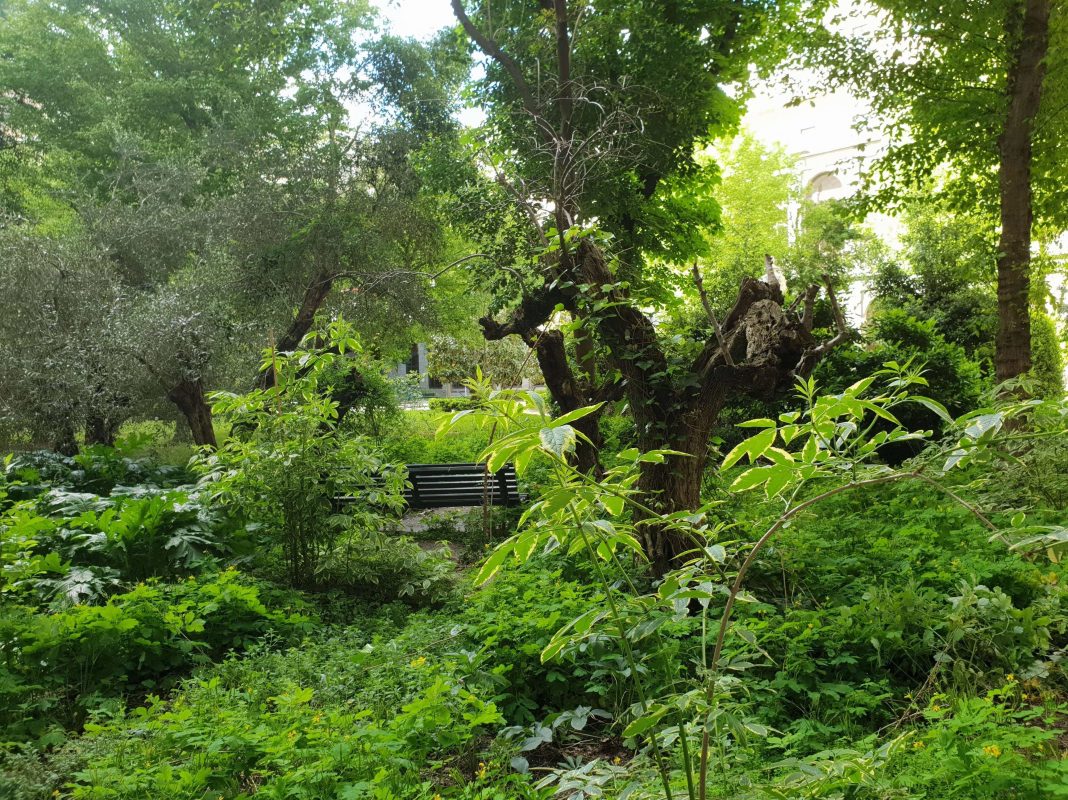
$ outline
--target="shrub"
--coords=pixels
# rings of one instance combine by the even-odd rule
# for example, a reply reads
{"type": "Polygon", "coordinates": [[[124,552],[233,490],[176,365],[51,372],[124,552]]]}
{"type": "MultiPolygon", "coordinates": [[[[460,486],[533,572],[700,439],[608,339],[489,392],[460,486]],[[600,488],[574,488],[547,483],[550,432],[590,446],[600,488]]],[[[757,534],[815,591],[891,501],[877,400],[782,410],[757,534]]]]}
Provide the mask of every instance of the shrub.
{"type": "Polygon", "coordinates": [[[470,463],[476,461],[488,442],[490,433],[489,429],[481,428],[473,421],[463,420],[446,433],[437,434],[441,423],[450,418],[451,414],[434,411],[406,411],[399,422],[379,442],[387,459],[399,463],[411,464],[420,463],[470,463]]]}
{"type": "Polygon", "coordinates": [[[216,678],[191,682],[174,705],[155,698],[125,721],[105,726],[86,726],[92,736],[116,742],[76,777],[73,798],[134,798],[173,796],[244,796],[253,780],[258,796],[314,800],[326,797],[399,797],[428,800],[440,791],[422,774],[425,768],[451,758],[476,741],[483,728],[501,720],[495,708],[460,685],[438,677],[387,721],[370,720],[366,711],[318,704],[313,688],[294,686],[270,698],[265,706],[250,701],[247,689],[224,689],[216,678]],[[129,730],[135,726],[140,734],[131,740],[129,730]]]}
{"type": "Polygon", "coordinates": [[[1035,392],[1037,396],[1049,399],[1057,399],[1064,396],[1064,359],[1055,322],[1046,313],[1036,312],[1031,314],[1031,331],[1032,367],[1030,375],[1035,384],[1035,392]]]}
{"type": "MultiPolygon", "coordinates": [[[[877,372],[884,364],[892,362],[922,367],[927,385],[922,392],[938,401],[955,417],[979,406],[986,386],[979,364],[967,356],[963,348],[946,340],[937,330],[934,321],[916,319],[904,311],[893,309],[878,313],[872,321],[867,346],[835,348],[817,369],[816,376],[829,394],[839,392],[863,377],[877,372]]],[[[898,408],[895,412],[904,429],[941,431],[944,425],[936,413],[918,403],[898,408]]],[[[883,453],[890,458],[898,458],[918,452],[919,446],[904,445],[883,453]]]]}
{"type": "Polygon", "coordinates": [[[1068,765],[1056,740],[1058,724],[1064,724],[1064,708],[1047,708],[1021,700],[1028,690],[1011,681],[1006,686],[979,697],[950,699],[937,695],[923,712],[925,723],[904,753],[891,764],[892,785],[900,791],[947,800],[996,800],[1002,798],[1034,800],[1068,796],[1068,765]]]}
{"type": "MultiPolygon", "coordinates": [[[[281,549],[290,586],[313,587],[321,584],[324,559],[340,545],[341,537],[354,530],[378,530],[385,522],[380,510],[399,510],[402,506],[403,471],[387,463],[368,439],[345,432],[338,425],[338,401],[333,398],[328,378],[337,372],[337,362],[359,347],[345,323],[334,322],[326,333],[331,349],[325,352],[300,351],[283,357],[270,351],[263,365],[274,377],[274,385],[242,395],[216,394],[215,410],[240,433],[230,436],[216,452],[202,455],[196,464],[205,476],[203,482],[213,499],[236,509],[264,530],[269,542],[281,549]],[[342,514],[336,503],[341,496],[349,499],[342,514]]],[[[319,337],[310,333],[308,343],[319,337]]]]}
{"type": "Polygon", "coordinates": [[[141,486],[170,487],[191,483],[194,477],[186,468],[156,462],[150,459],[137,459],[126,456],[121,450],[100,446],[93,446],[72,457],[48,451],[33,451],[13,455],[4,467],[7,480],[21,482],[25,487],[13,498],[25,499],[52,488],[64,489],[76,492],[89,492],[100,495],[108,495],[118,486],[141,486]]]}
{"type": "Polygon", "coordinates": [[[320,582],[363,598],[384,601],[402,599],[417,605],[442,603],[448,596],[454,585],[454,565],[447,548],[425,549],[407,537],[370,531],[353,531],[341,537],[333,549],[323,557],[320,572],[320,582]]]}
{"type": "Polygon", "coordinates": [[[19,503],[0,516],[0,560],[4,565],[2,591],[52,602],[57,606],[97,601],[125,586],[151,578],[173,578],[216,569],[222,560],[238,556],[246,542],[234,522],[218,510],[203,506],[198,493],[147,487],[134,489],[116,488],[110,497],[51,489],[36,501],[19,503]]]}
{"type": "Polygon", "coordinates": [[[429,399],[428,403],[430,410],[441,412],[453,412],[472,409],[477,407],[478,403],[478,399],[471,397],[452,397],[448,398],[433,398],[429,399]]]}
{"type": "Polygon", "coordinates": [[[155,688],[193,665],[207,663],[232,649],[245,647],[269,632],[290,639],[306,630],[309,620],[301,613],[270,609],[264,604],[262,587],[230,570],[209,578],[191,579],[175,584],[143,584],[126,593],[117,595],[101,606],[75,606],[56,613],[35,613],[30,609],[8,605],[0,619],[0,647],[4,655],[7,693],[19,696],[19,705],[8,704],[4,721],[9,734],[37,732],[40,712],[55,706],[60,719],[67,724],[78,721],[94,697],[114,696],[134,687],[155,688]]]}

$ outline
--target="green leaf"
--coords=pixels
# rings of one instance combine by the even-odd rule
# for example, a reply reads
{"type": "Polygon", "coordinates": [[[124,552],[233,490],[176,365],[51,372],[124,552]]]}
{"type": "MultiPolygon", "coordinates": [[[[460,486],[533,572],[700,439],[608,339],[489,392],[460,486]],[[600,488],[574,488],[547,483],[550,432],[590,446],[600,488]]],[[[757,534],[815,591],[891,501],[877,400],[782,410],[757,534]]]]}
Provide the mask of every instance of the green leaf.
{"type": "Polygon", "coordinates": [[[597,404],[576,409],[553,420],[552,427],[556,427],[570,423],[587,416],[599,410],[605,403],[597,403],[597,404]]]}
{"type": "Polygon", "coordinates": [[[543,428],[538,432],[542,448],[562,458],[574,450],[576,441],[576,432],[569,424],[556,427],[543,428]]]}
{"type": "Polygon", "coordinates": [[[618,516],[623,512],[625,505],[625,500],[621,497],[613,495],[605,495],[600,498],[601,503],[612,516],[618,516]]]}
{"type": "Polygon", "coordinates": [[[765,487],[766,494],[769,498],[774,497],[790,484],[795,474],[793,469],[787,465],[776,465],[770,469],[765,487]]]}
{"type": "Polygon", "coordinates": [[[738,462],[744,455],[748,456],[750,463],[755,462],[769,448],[774,444],[778,431],[774,428],[769,428],[741,442],[727,454],[722,464],[722,468],[726,469],[738,462]]]}
{"type": "Polygon", "coordinates": [[[497,547],[490,555],[480,568],[475,580],[476,584],[481,585],[489,581],[501,568],[507,559],[514,551],[515,542],[514,538],[510,538],[497,547]]]}
{"type": "Polygon", "coordinates": [[[760,467],[754,467],[744,472],[736,478],[729,488],[733,492],[742,492],[750,490],[765,483],[769,479],[768,468],[760,467]]]}
{"type": "Polygon", "coordinates": [[[776,427],[776,423],[772,420],[767,418],[758,418],[739,423],[738,423],[736,427],[745,428],[772,428],[776,427]]]}
{"type": "Polygon", "coordinates": [[[541,651],[540,658],[541,663],[545,663],[557,657],[564,648],[570,641],[568,637],[555,638],[541,651]]]}
{"type": "Polygon", "coordinates": [[[668,712],[669,708],[665,706],[653,706],[650,710],[637,719],[631,722],[623,731],[623,738],[629,738],[639,736],[654,727],[668,712]]]}

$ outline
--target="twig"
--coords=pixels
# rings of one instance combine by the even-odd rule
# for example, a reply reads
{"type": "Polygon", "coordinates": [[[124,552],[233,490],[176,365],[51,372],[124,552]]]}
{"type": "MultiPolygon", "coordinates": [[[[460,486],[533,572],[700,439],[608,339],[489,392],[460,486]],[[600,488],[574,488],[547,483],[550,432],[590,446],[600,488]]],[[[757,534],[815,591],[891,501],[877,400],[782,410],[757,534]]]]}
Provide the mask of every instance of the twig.
{"type": "Polygon", "coordinates": [[[716,338],[725,361],[728,366],[735,366],[731,353],[727,347],[723,332],[706,293],[701,275],[699,270],[697,261],[695,261],[692,268],[692,275],[704,309],[713,327],[716,338]]]}
{"type": "Polygon", "coordinates": [[[829,350],[848,339],[850,334],[844,315],[841,310],[829,276],[826,272],[821,277],[827,290],[828,297],[832,310],[838,332],[833,338],[819,347],[829,350]]]}

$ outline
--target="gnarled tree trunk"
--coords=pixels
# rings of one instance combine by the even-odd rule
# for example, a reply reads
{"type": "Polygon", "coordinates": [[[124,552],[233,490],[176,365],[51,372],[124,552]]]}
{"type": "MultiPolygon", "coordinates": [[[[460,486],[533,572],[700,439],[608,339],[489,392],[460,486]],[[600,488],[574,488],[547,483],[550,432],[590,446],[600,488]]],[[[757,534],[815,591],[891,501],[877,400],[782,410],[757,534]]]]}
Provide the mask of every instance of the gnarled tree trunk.
{"type": "Polygon", "coordinates": [[[105,415],[97,413],[90,413],[86,419],[85,432],[85,440],[87,445],[103,445],[109,447],[114,447],[116,437],[120,422],[105,415]]]}
{"type": "Polygon", "coordinates": [[[183,379],[168,391],[168,397],[178,408],[187,421],[191,432],[194,444],[214,448],[218,446],[213,426],[211,409],[206,400],[203,384],[200,379],[183,379]]]}
{"type": "MultiPolygon", "coordinates": [[[[679,564],[696,545],[675,527],[658,522],[658,515],[698,509],[711,436],[725,403],[740,396],[768,397],[792,386],[796,378],[807,375],[830,349],[847,338],[846,324],[828,283],[828,292],[840,333],[828,342],[817,342],[812,335],[813,307],[819,287],[809,287],[799,299],[800,309],[784,309],[780,286],[750,278],[743,280],[736,303],[721,322],[712,319],[716,332],[680,380],[670,368],[651,320],[632,304],[611,273],[598,246],[585,239],[573,252],[565,253],[560,262],[576,282],[592,287],[586,297],[553,288],[527,297],[506,323],[485,316],[481,321],[486,338],[495,339],[516,333],[535,349],[550,392],[563,412],[619,396],[627,399],[641,451],[670,450],[684,454],[666,456],[661,463],[643,463],[638,485],[640,502],[652,512],[638,515],[646,553],[658,575],[679,564]],[[562,332],[545,326],[556,303],[583,315],[610,356],[622,380],[598,386],[576,377],[566,353],[562,332]],[[608,309],[592,314],[591,308],[608,309]]],[[[576,468],[586,472],[598,471],[597,448],[585,444],[576,451],[576,468]]],[[[600,443],[596,414],[575,423],[595,443],[600,443]]]]}

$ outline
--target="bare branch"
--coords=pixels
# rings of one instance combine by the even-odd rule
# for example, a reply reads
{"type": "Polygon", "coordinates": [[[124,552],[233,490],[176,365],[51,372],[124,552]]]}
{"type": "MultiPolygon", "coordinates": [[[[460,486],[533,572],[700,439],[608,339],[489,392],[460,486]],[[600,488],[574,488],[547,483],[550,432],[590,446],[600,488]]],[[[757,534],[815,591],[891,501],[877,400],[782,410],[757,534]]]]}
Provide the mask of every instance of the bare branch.
{"type": "Polygon", "coordinates": [[[695,260],[692,269],[693,278],[706,314],[713,327],[719,347],[724,359],[728,366],[734,366],[734,362],[726,343],[723,332],[708,298],[698,266],[695,260]]]}
{"type": "Polygon", "coordinates": [[[570,76],[571,72],[570,63],[570,46],[567,4],[566,0],[553,0],[556,26],[556,41],[559,88],[558,107],[560,112],[561,126],[561,138],[566,143],[570,136],[570,127],[573,105],[570,76]]]}
{"type": "Polygon", "coordinates": [[[828,299],[831,305],[838,333],[827,345],[828,350],[849,338],[850,333],[844,315],[841,310],[829,276],[826,272],[821,276],[827,291],[828,299]]]}
{"type": "MultiPolygon", "coordinates": [[[[849,339],[851,334],[834,292],[830,277],[823,273],[822,278],[825,285],[835,321],[837,332],[833,337],[806,351],[793,371],[794,375],[802,376],[807,375],[826,354],[849,339]]],[[[810,318],[811,312],[810,307],[811,303],[806,302],[806,318],[810,318]]]]}
{"type": "Polygon", "coordinates": [[[544,120],[532,91],[519,65],[510,55],[506,53],[494,39],[477,28],[464,9],[462,0],[452,0],[452,7],[455,15],[468,35],[484,53],[492,58],[504,68],[515,85],[525,109],[540,124],[544,124],[544,120]]]}

